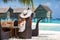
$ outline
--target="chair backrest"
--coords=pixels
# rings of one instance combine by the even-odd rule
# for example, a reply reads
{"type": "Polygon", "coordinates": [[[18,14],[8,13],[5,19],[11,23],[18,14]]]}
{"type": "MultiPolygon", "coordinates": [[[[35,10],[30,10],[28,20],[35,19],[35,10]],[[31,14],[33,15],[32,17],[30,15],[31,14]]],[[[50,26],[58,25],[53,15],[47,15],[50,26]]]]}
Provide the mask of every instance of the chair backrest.
{"type": "Polygon", "coordinates": [[[0,40],[1,40],[1,21],[0,23],[0,40]]]}
{"type": "Polygon", "coordinates": [[[18,20],[15,20],[14,22],[14,26],[18,26],[18,20]]]}

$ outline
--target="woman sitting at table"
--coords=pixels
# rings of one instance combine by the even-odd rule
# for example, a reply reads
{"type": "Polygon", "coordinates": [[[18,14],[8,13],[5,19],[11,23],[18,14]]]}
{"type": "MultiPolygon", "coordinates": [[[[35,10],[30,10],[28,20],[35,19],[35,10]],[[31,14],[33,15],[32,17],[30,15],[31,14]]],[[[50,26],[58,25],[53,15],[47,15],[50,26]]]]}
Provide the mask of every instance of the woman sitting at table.
{"type": "Polygon", "coordinates": [[[32,34],[31,25],[32,20],[31,22],[31,17],[32,11],[28,8],[29,9],[22,11],[24,12],[20,14],[20,16],[22,19],[20,20],[24,19],[19,28],[19,37],[22,38],[26,38],[24,39],[29,38],[31,38],[32,34]]]}

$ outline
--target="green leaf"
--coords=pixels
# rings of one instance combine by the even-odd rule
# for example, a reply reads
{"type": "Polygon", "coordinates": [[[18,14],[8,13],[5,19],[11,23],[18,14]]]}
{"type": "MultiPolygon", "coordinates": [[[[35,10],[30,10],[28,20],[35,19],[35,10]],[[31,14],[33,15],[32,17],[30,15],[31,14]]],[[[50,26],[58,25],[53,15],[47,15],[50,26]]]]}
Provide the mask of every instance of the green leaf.
{"type": "Polygon", "coordinates": [[[8,0],[1,0],[5,3],[7,3],[8,0]]]}

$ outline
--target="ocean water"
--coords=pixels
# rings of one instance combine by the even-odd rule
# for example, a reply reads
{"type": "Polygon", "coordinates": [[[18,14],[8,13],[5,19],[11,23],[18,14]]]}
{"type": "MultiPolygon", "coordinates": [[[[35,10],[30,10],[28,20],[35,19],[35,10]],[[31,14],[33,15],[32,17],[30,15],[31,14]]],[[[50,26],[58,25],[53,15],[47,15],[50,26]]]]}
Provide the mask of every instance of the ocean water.
{"type": "MultiPolygon", "coordinates": [[[[60,31],[60,19],[51,19],[51,21],[49,22],[46,19],[44,21],[41,20],[39,23],[42,23],[43,24],[43,26],[40,25],[39,27],[39,30],[60,31]],[[56,26],[52,24],[59,24],[56,26]],[[47,24],[45,27],[44,25],[47,24]],[[44,23],[46,23],[44,24],[44,23]],[[51,24],[49,25],[49,24],[51,24]],[[51,25],[51,26],[50,26],[51,25]]],[[[32,22],[36,23],[37,22],[37,19],[33,19],[32,22]]]]}
{"type": "MultiPolygon", "coordinates": [[[[59,23],[60,25],[60,19],[51,19],[50,22],[46,20],[48,19],[42,19],[44,20],[40,20],[40,23],[59,23]]],[[[37,19],[33,19],[32,22],[37,22],[37,19]]]]}
{"type": "Polygon", "coordinates": [[[48,27],[49,26],[43,27],[45,26],[41,27],[40,25],[39,30],[43,30],[54,31],[60,31],[60,26],[58,26],[52,27],[54,26],[48,27]]]}

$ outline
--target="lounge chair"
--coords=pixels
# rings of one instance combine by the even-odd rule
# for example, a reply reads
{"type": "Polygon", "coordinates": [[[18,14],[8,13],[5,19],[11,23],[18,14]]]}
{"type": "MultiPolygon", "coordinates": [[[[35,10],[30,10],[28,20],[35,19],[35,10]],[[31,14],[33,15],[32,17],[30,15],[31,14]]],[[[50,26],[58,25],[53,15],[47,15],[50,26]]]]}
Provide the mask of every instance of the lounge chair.
{"type": "Polygon", "coordinates": [[[32,36],[38,36],[39,30],[38,26],[40,21],[40,20],[45,19],[41,17],[37,22],[36,24],[36,28],[33,30],[32,31],[32,36]]]}
{"type": "Polygon", "coordinates": [[[26,19],[25,30],[23,32],[19,32],[18,31],[19,35],[18,34],[19,38],[26,39],[31,39],[32,37],[32,31],[31,26],[31,22],[30,18],[28,18],[26,19]]]}

